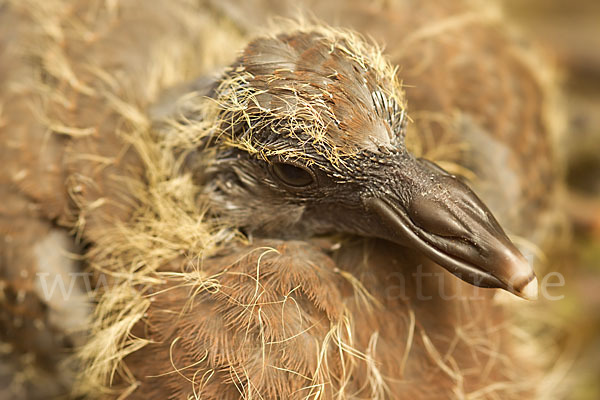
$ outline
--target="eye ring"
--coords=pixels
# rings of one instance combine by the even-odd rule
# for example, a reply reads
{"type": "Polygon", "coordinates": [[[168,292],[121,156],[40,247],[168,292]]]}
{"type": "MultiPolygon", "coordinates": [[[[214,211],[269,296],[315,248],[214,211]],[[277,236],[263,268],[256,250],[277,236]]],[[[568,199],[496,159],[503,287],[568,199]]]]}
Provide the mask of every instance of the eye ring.
{"type": "Polygon", "coordinates": [[[294,190],[303,189],[311,186],[316,183],[316,176],[310,169],[303,165],[298,163],[293,162],[287,161],[275,161],[270,164],[270,170],[272,175],[285,186],[294,190]]]}

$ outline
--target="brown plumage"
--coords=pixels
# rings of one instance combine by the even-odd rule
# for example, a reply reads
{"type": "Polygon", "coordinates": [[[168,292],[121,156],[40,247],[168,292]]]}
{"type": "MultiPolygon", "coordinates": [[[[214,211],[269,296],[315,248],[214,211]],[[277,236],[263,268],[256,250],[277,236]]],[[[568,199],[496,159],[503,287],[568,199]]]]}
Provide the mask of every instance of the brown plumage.
{"type": "MultiPolygon", "coordinates": [[[[508,230],[540,244],[546,229],[545,215],[551,211],[553,182],[550,129],[545,117],[545,89],[521,49],[502,33],[496,20],[464,6],[403,1],[384,10],[354,5],[343,11],[322,10],[321,18],[343,17],[344,25],[370,33],[383,42],[406,88],[402,90],[391,68],[371,45],[353,34],[322,26],[292,24],[282,35],[255,40],[235,62],[233,49],[224,56],[219,42],[241,44],[246,38],[227,28],[237,20],[223,8],[224,22],[185,2],[125,3],[92,6],[86,2],[2,3],[0,35],[1,150],[6,166],[0,174],[2,185],[0,274],[3,284],[3,340],[11,349],[2,359],[52,374],[68,349],[81,344],[76,393],[114,397],[231,399],[238,398],[531,398],[540,373],[522,351],[503,307],[493,300],[494,293],[464,284],[418,252],[382,239],[399,242],[396,230],[380,227],[381,215],[362,221],[372,209],[349,205],[357,194],[368,205],[364,184],[389,175],[377,173],[407,147],[401,166],[417,171],[406,176],[426,190],[419,171],[472,199],[470,190],[441,170],[413,156],[422,156],[455,173],[466,175],[508,230]],[[39,285],[40,272],[66,277],[80,267],[60,249],[81,253],[84,266],[95,273],[91,284],[106,283],[85,339],[73,333],[76,324],[90,315],[85,301],[69,297],[51,302],[39,285]],[[303,192],[277,185],[277,170],[290,164],[319,175],[317,181],[343,183],[347,191],[303,192]],[[66,317],[63,312],[76,304],[79,311],[66,317]],[[39,358],[34,362],[18,359],[27,353],[39,358]],[[217,74],[208,72],[233,66],[217,74]]],[[[460,251],[488,272],[482,286],[500,286],[519,294],[532,278],[527,270],[515,269],[525,281],[508,286],[494,252],[485,257],[468,249],[460,251]]],[[[398,200],[418,198],[410,218],[434,229],[451,229],[426,212],[426,191],[404,190],[398,200]]],[[[519,255],[478,199],[473,207],[483,212],[486,223],[470,229],[488,229],[512,261],[519,255]]],[[[63,369],[55,392],[68,390],[72,383],[70,368],[63,369]]],[[[34,378],[13,393],[29,396],[40,392],[34,378]]],[[[437,198],[433,206],[461,207],[437,198]]],[[[75,292],[89,291],[77,281],[75,292]]]]}

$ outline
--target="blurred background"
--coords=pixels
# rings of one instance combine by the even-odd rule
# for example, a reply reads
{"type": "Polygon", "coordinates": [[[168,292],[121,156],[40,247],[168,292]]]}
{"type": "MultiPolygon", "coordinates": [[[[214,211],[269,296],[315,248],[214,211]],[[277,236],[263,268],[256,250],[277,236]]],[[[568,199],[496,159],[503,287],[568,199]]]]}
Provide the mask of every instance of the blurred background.
{"type": "Polygon", "coordinates": [[[556,258],[552,260],[553,269],[559,269],[565,276],[566,286],[563,299],[552,304],[554,323],[559,332],[554,339],[564,352],[555,373],[572,384],[565,398],[579,400],[600,400],[600,0],[501,0],[506,14],[521,30],[544,47],[545,52],[556,62],[563,90],[561,104],[567,112],[566,130],[560,150],[566,159],[565,175],[567,186],[562,200],[567,219],[567,234],[571,239],[567,248],[558,249],[556,258]]]}

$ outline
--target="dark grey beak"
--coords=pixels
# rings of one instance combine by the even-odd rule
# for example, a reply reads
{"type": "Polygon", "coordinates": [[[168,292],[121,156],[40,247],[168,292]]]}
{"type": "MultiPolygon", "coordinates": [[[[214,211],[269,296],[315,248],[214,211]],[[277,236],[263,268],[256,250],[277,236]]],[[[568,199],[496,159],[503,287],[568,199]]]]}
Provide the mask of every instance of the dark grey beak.
{"type": "Polygon", "coordinates": [[[501,288],[526,299],[537,299],[537,279],[531,266],[507,236],[490,211],[469,187],[436,165],[425,160],[413,160],[411,167],[401,173],[409,175],[397,181],[409,180],[420,183],[405,190],[391,190],[380,196],[375,195],[365,196],[363,202],[369,215],[374,216],[386,229],[384,235],[377,235],[400,244],[415,248],[453,274],[467,282],[480,287],[501,288]],[[396,196],[392,193],[403,193],[396,196]]]}

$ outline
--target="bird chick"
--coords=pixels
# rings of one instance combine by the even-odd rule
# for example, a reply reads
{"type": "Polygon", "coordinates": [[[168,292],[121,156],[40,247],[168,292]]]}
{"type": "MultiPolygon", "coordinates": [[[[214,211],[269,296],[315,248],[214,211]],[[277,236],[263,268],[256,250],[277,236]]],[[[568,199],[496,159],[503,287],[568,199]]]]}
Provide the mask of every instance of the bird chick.
{"type": "Polygon", "coordinates": [[[215,151],[215,160],[206,169],[199,166],[206,158],[206,153],[200,152],[189,157],[189,165],[195,171],[214,214],[249,234],[261,237],[304,238],[331,233],[345,233],[381,238],[416,249],[461,279],[480,287],[502,288],[527,299],[537,297],[537,282],[533,269],[509,239],[487,207],[467,185],[432,162],[414,157],[403,144],[407,120],[405,96],[392,68],[381,56],[380,52],[351,34],[317,29],[258,39],[249,44],[235,64],[206,93],[216,105],[210,116],[188,104],[182,129],[189,130],[194,121],[212,119],[215,129],[205,139],[205,151],[215,151]]]}
{"type": "MultiPolygon", "coordinates": [[[[100,278],[110,276],[109,283],[94,295],[96,306],[88,338],[77,355],[81,365],[77,391],[87,396],[102,396],[108,385],[122,397],[151,398],[254,398],[322,398],[441,398],[452,392],[458,397],[498,396],[497,391],[522,397],[519,382],[528,366],[499,325],[507,325],[487,292],[477,299],[462,294],[448,301],[436,286],[432,302],[421,301],[419,283],[412,282],[412,268],[428,262],[395,244],[413,247],[466,281],[482,286],[501,287],[524,297],[535,297],[534,273],[475,194],[459,180],[434,164],[411,155],[403,139],[408,120],[405,96],[392,68],[377,50],[352,34],[318,26],[253,41],[238,60],[214,84],[201,77],[181,97],[182,113],[150,113],[157,129],[151,129],[146,109],[166,86],[207,73],[203,43],[217,39],[207,20],[189,19],[189,2],[124,2],[89,12],[90,4],[82,1],[63,7],[43,7],[49,15],[37,12],[35,1],[15,10],[12,15],[34,16],[21,24],[24,35],[4,58],[3,66],[18,76],[3,99],[8,162],[2,179],[23,208],[4,207],[11,213],[2,226],[22,226],[11,214],[28,213],[44,223],[6,246],[25,250],[9,253],[4,264],[11,273],[27,268],[30,283],[41,269],[26,257],[48,226],[59,225],[65,238],[83,242],[82,264],[100,278]],[[322,247],[314,237],[337,232],[389,240],[350,239],[333,251],[330,243],[322,247]],[[409,279],[404,296],[392,295],[394,272],[409,279]],[[239,230],[256,239],[248,241],[230,234],[239,230]],[[52,29],[29,29],[53,21],[52,29]],[[28,76],[32,62],[36,73],[28,76]]],[[[540,115],[537,107],[529,107],[523,124],[540,115]]],[[[473,289],[452,278],[451,287],[473,289]]],[[[213,65],[226,65],[222,61],[220,48],[213,65]]],[[[51,353],[64,354],[50,342],[51,353]]],[[[439,42],[435,54],[448,44],[439,42]]],[[[531,81],[516,74],[517,82],[531,81]]]]}

